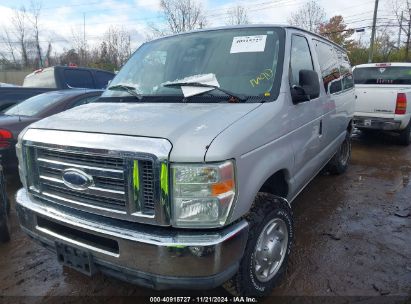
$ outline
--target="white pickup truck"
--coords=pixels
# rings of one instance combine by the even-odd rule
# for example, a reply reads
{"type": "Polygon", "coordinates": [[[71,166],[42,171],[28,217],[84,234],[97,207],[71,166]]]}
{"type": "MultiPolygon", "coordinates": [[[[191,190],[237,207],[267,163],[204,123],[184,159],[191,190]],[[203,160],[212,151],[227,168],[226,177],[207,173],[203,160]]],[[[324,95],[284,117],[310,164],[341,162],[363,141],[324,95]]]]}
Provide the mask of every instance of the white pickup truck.
{"type": "Polygon", "coordinates": [[[411,125],[410,121],[411,113],[411,63],[375,63],[371,64],[364,64],[356,66],[353,72],[357,99],[355,108],[354,121],[355,127],[362,130],[376,130],[393,131],[399,133],[399,139],[402,144],[409,145],[411,141],[411,125]]]}

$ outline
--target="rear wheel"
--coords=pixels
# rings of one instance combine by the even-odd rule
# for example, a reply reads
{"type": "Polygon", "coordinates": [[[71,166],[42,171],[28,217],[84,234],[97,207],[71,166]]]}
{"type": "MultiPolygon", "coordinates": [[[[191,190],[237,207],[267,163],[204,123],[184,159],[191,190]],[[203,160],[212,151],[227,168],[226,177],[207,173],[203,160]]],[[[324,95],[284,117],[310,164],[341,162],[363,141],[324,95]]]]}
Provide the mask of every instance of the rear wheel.
{"type": "Polygon", "coordinates": [[[340,146],[337,152],[330,161],[327,166],[327,170],[332,174],[338,175],[344,173],[348,167],[349,161],[351,157],[351,137],[349,132],[348,131],[346,137],[343,142],[340,146]]]}
{"type": "Polygon", "coordinates": [[[252,209],[247,217],[250,227],[249,236],[244,254],[237,274],[229,281],[224,286],[232,295],[262,297],[270,294],[273,288],[280,282],[284,275],[286,268],[293,241],[293,223],[291,210],[289,206],[271,194],[259,193],[254,202],[252,209]]]}
{"type": "Polygon", "coordinates": [[[400,132],[399,141],[402,145],[406,146],[410,145],[411,141],[411,119],[410,121],[405,129],[400,132]]]}

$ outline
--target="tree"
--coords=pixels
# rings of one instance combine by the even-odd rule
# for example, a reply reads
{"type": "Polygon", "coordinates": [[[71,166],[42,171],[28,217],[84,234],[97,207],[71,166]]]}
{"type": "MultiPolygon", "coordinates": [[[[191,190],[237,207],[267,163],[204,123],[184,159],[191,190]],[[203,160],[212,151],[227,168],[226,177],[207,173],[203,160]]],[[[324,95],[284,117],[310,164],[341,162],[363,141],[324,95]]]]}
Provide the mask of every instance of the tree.
{"type": "Polygon", "coordinates": [[[158,25],[148,24],[153,34],[146,37],[149,39],[160,36],[179,33],[201,28],[205,27],[207,22],[206,17],[201,4],[200,4],[195,0],[161,0],[160,5],[161,11],[161,15],[165,22],[166,26],[163,28],[156,26],[158,25]]]}
{"type": "Polygon", "coordinates": [[[314,0],[305,3],[297,12],[291,14],[288,21],[291,25],[297,26],[302,28],[313,32],[318,33],[319,27],[325,20],[326,15],[324,9],[314,0]]]}
{"type": "Polygon", "coordinates": [[[350,61],[353,67],[354,66],[360,64],[367,63],[368,61],[368,50],[369,48],[361,43],[360,41],[356,41],[356,43],[355,41],[349,50],[348,49],[348,54],[350,61]]]}
{"type": "Polygon", "coordinates": [[[78,54],[75,49],[71,49],[64,52],[64,53],[60,55],[60,63],[63,65],[67,65],[74,64],[78,65],[80,61],[80,58],[78,54]]]}
{"type": "Polygon", "coordinates": [[[126,62],[131,55],[131,40],[130,33],[123,28],[119,28],[117,27],[111,26],[107,31],[104,36],[104,40],[107,45],[107,54],[109,58],[111,63],[114,64],[115,68],[118,69],[126,62]]]}
{"type": "Polygon", "coordinates": [[[71,42],[72,48],[76,50],[76,51],[79,56],[79,65],[84,66],[86,66],[88,62],[88,55],[89,55],[87,51],[88,47],[87,43],[84,39],[84,37],[83,32],[78,31],[78,29],[72,29],[72,37],[71,42]]]}
{"type": "Polygon", "coordinates": [[[381,61],[385,62],[390,60],[389,59],[393,56],[390,56],[397,50],[396,46],[396,42],[391,38],[396,36],[391,32],[388,26],[378,28],[375,41],[375,53],[377,61],[381,61]]]}
{"type": "Polygon", "coordinates": [[[338,15],[330,18],[328,22],[320,24],[319,28],[318,30],[319,34],[340,45],[346,48],[348,48],[353,44],[354,40],[349,38],[354,34],[354,30],[350,29],[347,29],[347,25],[346,25],[342,16],[338,15]]]}
{"type": "Polygon", "coordinates": [[[32,0],[30,10],[31,16],[30,20],[33,28],[33,33],[38,59],[38,65],[39,67],[43,67],[43,61],[41,48],[40,41],[40,25],[39,23],[41,10],[42,6],[41,2],[35,1],[37,0],[32,0]]]}
{"type": "Polygon", "coordinates": [[[227,24],[229,25],[233,25],[248,24],[249,22],[248,16],[246,8],[240,5],[235,5],[237,6],[232,7],[227,10],[227,24]]]}
{"type": "Polygon", "coordinates": [[[27,52],[27,13],[25,8],[24,6],[19,10],[15,10],[12,18],[12,22],[14,30],[16,34],[15,35],[17,41],[20,49],[20,54],[22,59],[22,63],[23,67],[28,67],[29,65],[29,60],[27,52]]]}
{"type": "Polygon", "coordinates": [[[4,31],[3,35],[0,37],[0,41],[6,49],[0,51],[0,54],[3,60],[9,61],[10,57],[12,60],[13,65],[17,65],[17,62],[15,54],[15,45],[12,37],[9,30],[6,28],[2,30],[4,31]]]}
{"type": "MultiPolygon", "coordinates": [[[[409,56],[409,52],[411,40],[410,38],[411,34],[411,1],[407,0],[397,0],[393,2],[393,11],[396,17],[399,27],[400,25],[401,33],[405,34],[406,38],[405,45],[405,61],[408,61],[409,56]]],[[[401,45],[400,46],[397,47],[401,47],[401,45]]],[[[401,44],[401,40],[400,43],[401,44]]]]}
{"type": "Polygon", "coordinates": [[[46,67],[51,66],[52,66],[52,57],[51,59],[52,46],[51,41],[49,41],[46,54],[45,57],[45,65],[46,67]]]}

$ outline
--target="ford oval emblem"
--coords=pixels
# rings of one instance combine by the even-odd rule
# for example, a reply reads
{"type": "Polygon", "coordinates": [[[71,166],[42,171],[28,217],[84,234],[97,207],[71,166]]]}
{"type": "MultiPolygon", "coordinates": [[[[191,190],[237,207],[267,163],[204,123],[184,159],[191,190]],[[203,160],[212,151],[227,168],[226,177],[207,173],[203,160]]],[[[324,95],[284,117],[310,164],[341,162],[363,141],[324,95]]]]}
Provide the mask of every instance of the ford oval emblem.
{"type": "Polygon", "coordinates": [[[94,184],[93,177],[82,171],[78,169],[70,168],[63,171],[62,178],[63,181],[66,186],[72,189],[79,190],[85,190],[87,189],[94,184]]]}

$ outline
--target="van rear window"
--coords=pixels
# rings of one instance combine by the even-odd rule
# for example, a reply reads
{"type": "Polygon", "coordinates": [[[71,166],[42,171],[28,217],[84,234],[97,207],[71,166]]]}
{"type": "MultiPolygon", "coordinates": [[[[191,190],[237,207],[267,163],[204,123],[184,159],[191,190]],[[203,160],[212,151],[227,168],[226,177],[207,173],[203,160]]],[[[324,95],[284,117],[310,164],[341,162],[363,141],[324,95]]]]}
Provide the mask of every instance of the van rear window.
{"type": "Polygon", "coordinates": [[[394,67],[391,66],[387,67],[372,67],[356,68],[354,71],[354,80],[355,84],[388,85],[411,85],[411,67],[394,67]]]}
{"type": "Polygon", "coordinates": [[[28,76],[24,79],[23,86],[24,87],[48,88],[57,88],[56,82],[54,74],[54,69],[45,69],[45,70],[37,72],[28,76]]]}

